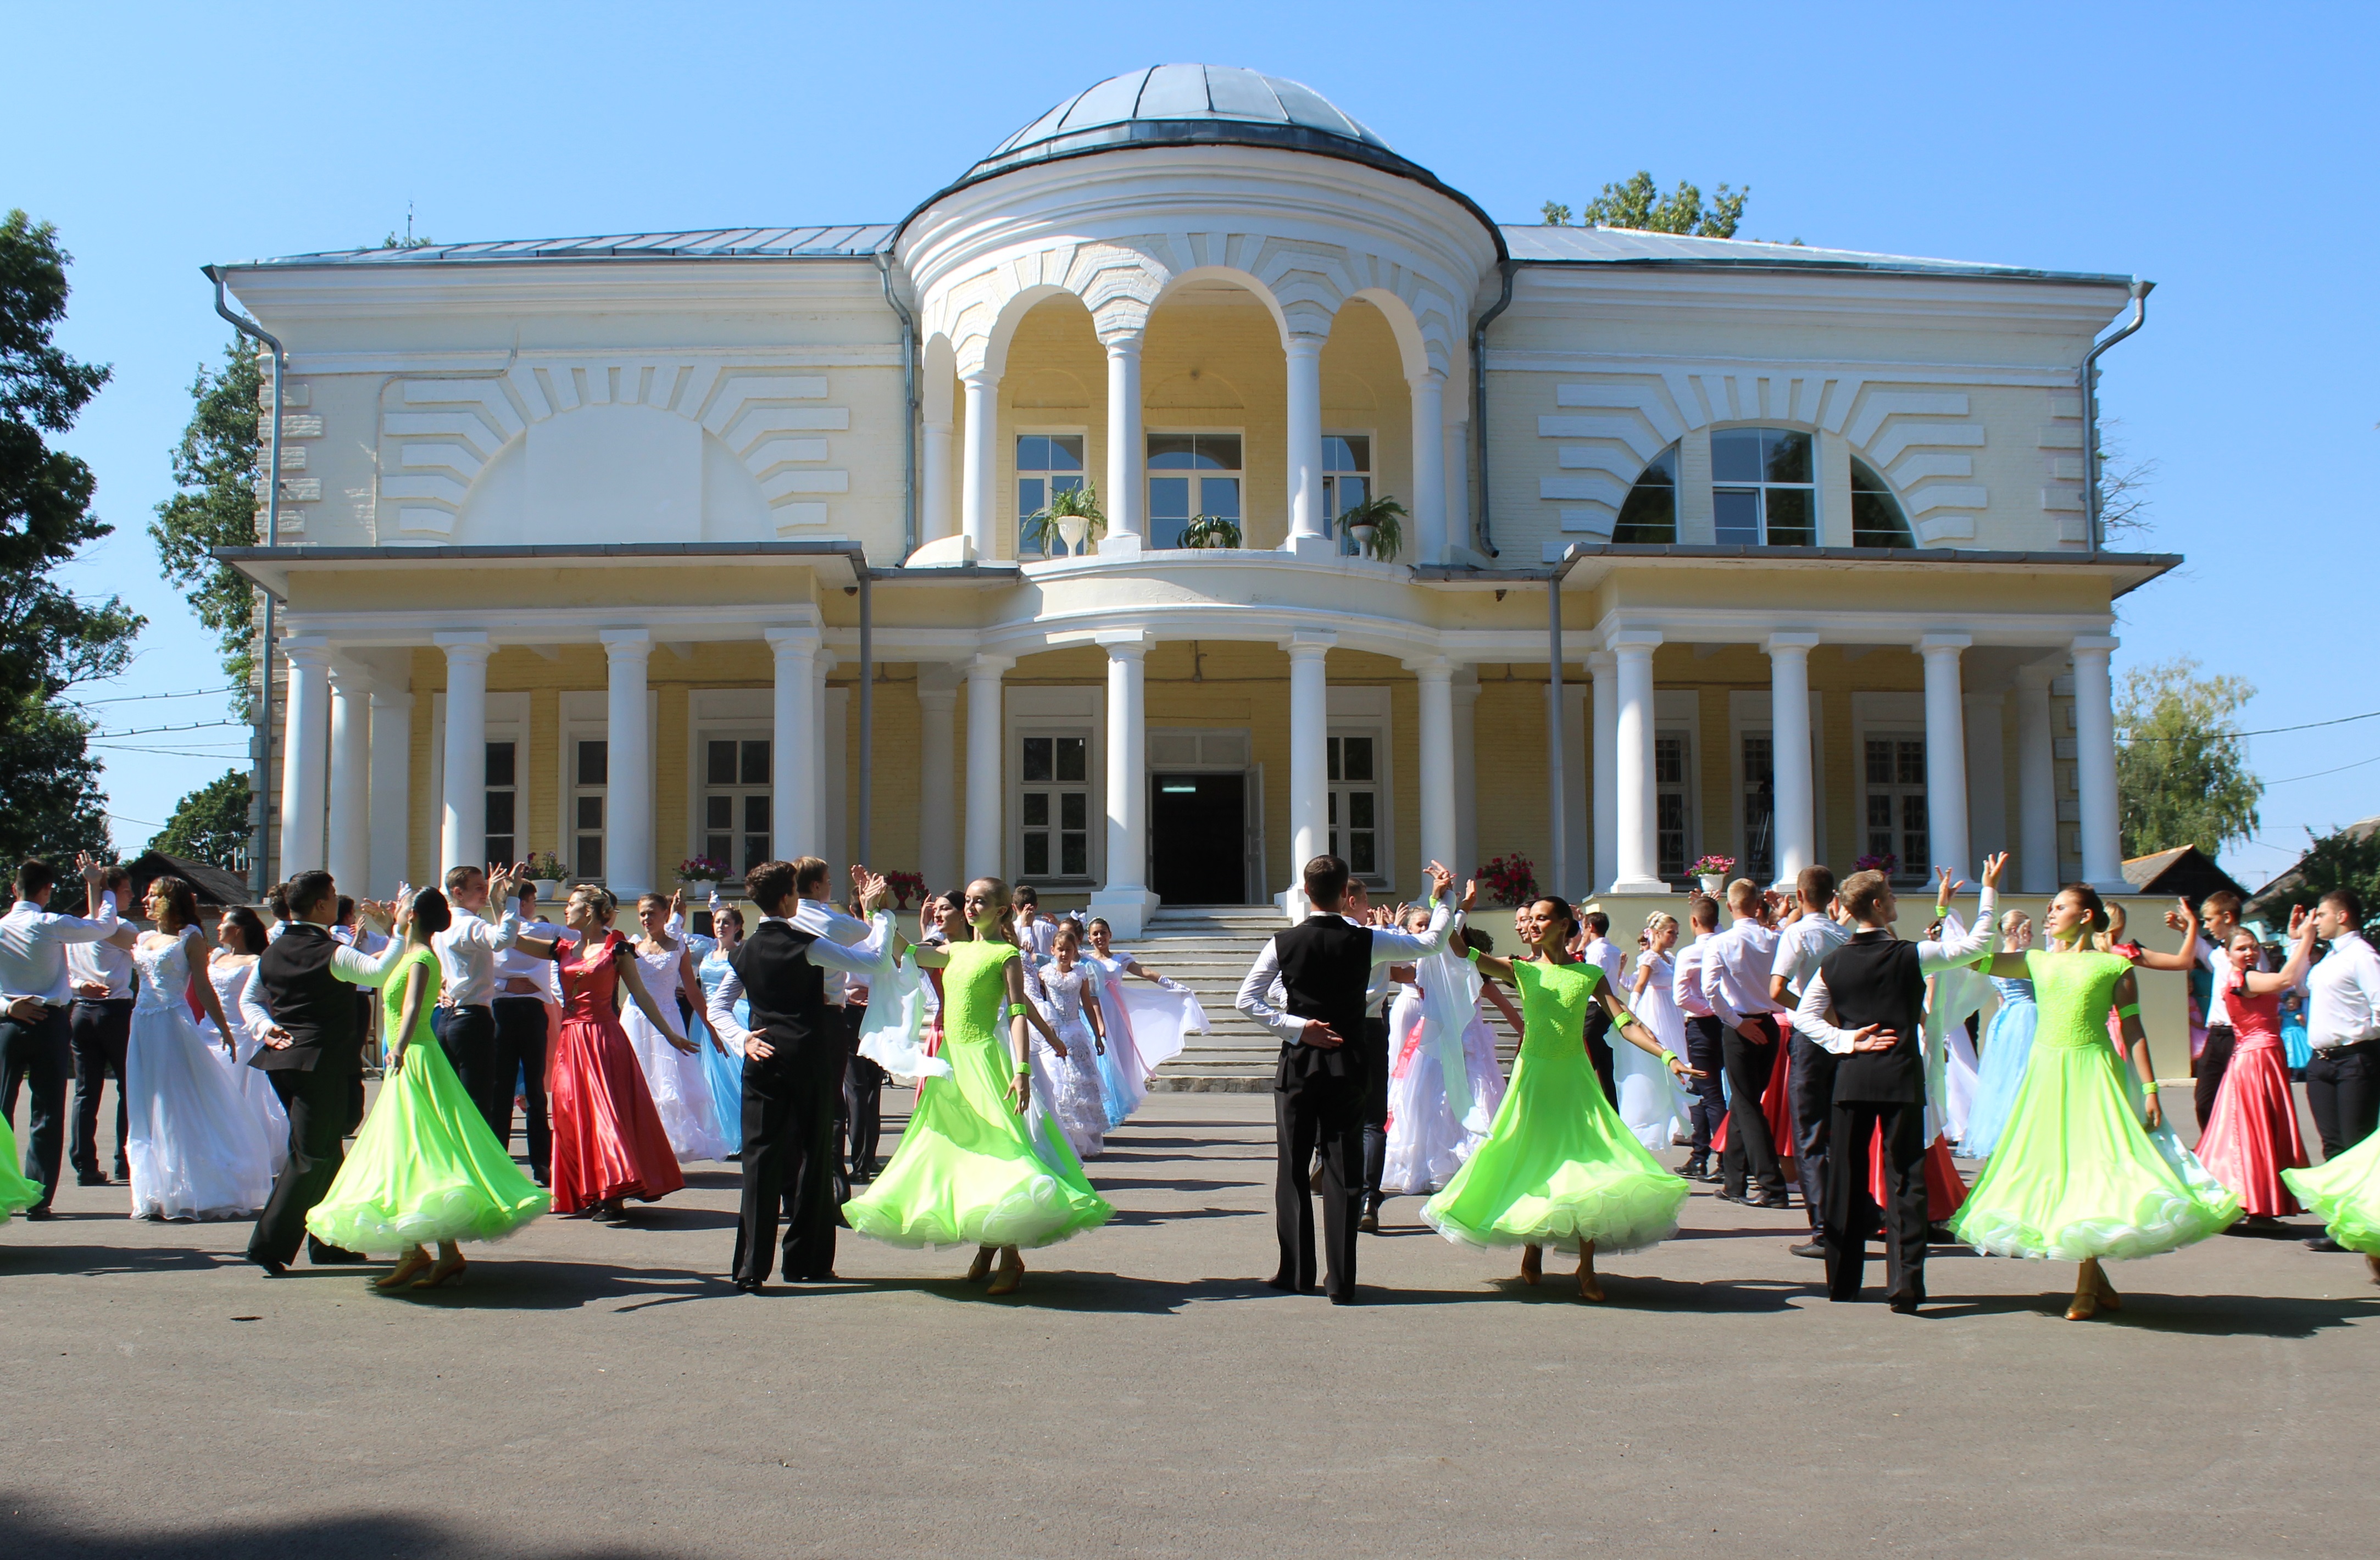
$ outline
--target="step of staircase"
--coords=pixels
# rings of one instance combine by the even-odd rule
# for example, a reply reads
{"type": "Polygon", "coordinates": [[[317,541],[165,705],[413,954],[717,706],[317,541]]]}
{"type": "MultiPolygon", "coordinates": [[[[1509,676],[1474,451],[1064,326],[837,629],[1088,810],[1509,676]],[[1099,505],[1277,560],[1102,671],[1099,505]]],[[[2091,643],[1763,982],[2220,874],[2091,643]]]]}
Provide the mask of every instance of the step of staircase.
{"type": "Polygon", "coordinates": [[[1269,938],[1284,925],[1279,912],[1265,906],[1166,906],[1154,913],[1130,951],[1147,967],[1179,982],[1195,992],[1211,1024],[1209,1034],[1189,1036],[1184,1052],[1158,1070],[1149,1086],[1156,1092],[1262,1092],[1271,1090],[1280,1046],[1271,1033],[1239,1013],[1234,1006],[1239,986],[1269,938]]]}

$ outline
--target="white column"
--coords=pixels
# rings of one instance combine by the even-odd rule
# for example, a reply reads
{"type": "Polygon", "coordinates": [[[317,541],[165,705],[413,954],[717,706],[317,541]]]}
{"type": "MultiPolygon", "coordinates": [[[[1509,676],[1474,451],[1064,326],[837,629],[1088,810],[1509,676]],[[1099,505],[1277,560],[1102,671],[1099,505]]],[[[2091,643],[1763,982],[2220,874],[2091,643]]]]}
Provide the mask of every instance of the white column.
{"type": "Polygon", "coordinates": [[[358,669],[334,660],[328,669],[331,702],[327,863],[334,878],[350,897],[364,896],[370,875],[370,679],[358,669]]]}
{"type": "Polygon", "coordinates": [[[292,636],[279,641],[288,667],[279,836],[281,877],[326,865],[325,819],[330,710],[328,671],[331,658],[327,641],[320,636],[292,636]]]}
{"type": "Polygon", "coordinates": [[[965,401],[965,448],[962,465],[962,527],[974,561],[989,561],[996,557],[996,433],[997,380],[980,369],[963,379],[965,401]]]}
{"type": "Polygon", "coordinates": [[[1454,744],[1455,738],[1451,681],[1453,667],[1445,658],[1433,658],[1407,664],[1415,671],[1418,687],[1418,734],[1420,786],[1420,847],[1424,864],[1432,861],[1451,866],[1459,878],[1467,868],[1458,864],[1454,744]]]}
{"type": "MultiPolygon", "coordinates": [[[[1108,371],[1107,466],[1106,490],[1101,496],[1109,530],[1098,548],[1102,556],[1125,557],[1136,554],[1146,543],[1144,461],[1145,457],[1141,388],[1142,334],[1135,332],[1105,339],[1108,371]]],[[[1115,927],[1118,937],[1128,935],[1115,927]]]]}
{"type": "Polygon", "coordinates": [[[1779,886],[1791,885],[1803,869],[1816,864],[1816,836],[1807,658],[1820,637],[1813,633],[1777,633],[1769,635],[1765,646],[1771,659],[1771,722],[1776,877],[1779,886]]]}
{"type": "Polygon", "coordinates": [[[446,670],[440,841],[436,871],[440,875],[455,865],[485,865],[485,720],[486,672],[491,648],[485,633],[436,634],[434,643],[445,653],[446,670]]]}
{"type": "Polygon", "coordinates": [[[1089,913],[1107,919],[1118,939],[1137,937],[1160,901],[1147,887],[1148,778],[1147,774],[1145,665],[1148,637],[1139,630],[1100,635],[1099,642],[1108,654],[1105,744],[1106,877],[1104,886],[1090,896],[1089,913]]]}
{"type": "Polygon", "coordinates": [[[1964,694],[1965,753],[1968,779],[1970,846],[1979,869],[1982,857],[2008,849],[2003,720],[2006,699],[2003,692],[1964,694]]]}
{"type": "Polygon", "coordinates": [[[1468,418],[1445,422],[1444,453],[1447,541],[1449,546],[1468,549],[1474,545],[1470,518],[1469,443],[1468,418]]]}
{"type": "Polygon", "coordinates": [[[1931,861],[1926,867],[1949,866],[1960,877],[1973,880],[1979,871],[1969,849],[1963,704],[1959,657],[1973,641],[1964,634],[1935,634],[1922,637],[1917,646],[1924,663],[1927,783],[1926,804],[1931,861]]]}
{"type": "Polygon", "coordinates": [[[1293,335],[1287,340],[1285,433],[1290,526],[1287,550],[1299,557],[1330,557],[1337,551],[1330,534],[1331,517],[1323,513],[1321,401],[1319,362],[1324,344],[1320,337],[1293,335]]]}
{"type": "Polygon", "coordinates": [[[1286,647],[1290,662],[1290,698],[1289,712],[1291,861],[1289,884],[1281,901],[1284,913],[1296,920],[1307,910],[1301,885],[1305,863],[1328,850],[1328,691],[1327,657],[1336,635],[1319,632],[1294,633],[1286,647]]]}
{"type": "Polygon", "coordinates": [[[826,689],[821,703],[824,733],[820,749],[823,772],[820,788],[823,815],[820,847],[816,853],[830,864],[830,883],[835,899],[842,900],[848,892],[848,867],[852,861],[849,797],[849,710],[855,692],[847,686],[826,689]]]}
{"type": "Polygon", "coordinates": [[[1422,564],[1439,564],[1445,561],[1448,534],[1447,487],[1444,467],[1443,393],[1446,375],[1439,369],[1430,369],[1408,380],[1411,388],[1414,509],[1416,552],[1411,561],[1422,564]]]}
{"type": "Polygon", "coordinates": [[[820,647],[817,631],[805,627],[768,630],[764,635],[772,654],[771,825],[775,857],[789,861],[814,851],[813,821],[817,810],[816,683],[815,662],[820,647]]]}
{"type": "MultiPolygon", "coordinates": [[[[831,811],[829,792],[832,782],[831,748],[829,739],[831,718],[828,681],[832,671],[840,662],[834,653],[821,649],[813,659],[812,726],[806,761],[812,771],[810,792],[813,806],[805,822],[806,853],[832,862],[838,853],[830,834],[831,811]]],[[[830,893],[838,886],[830,876],[830,893]]]]}
{"type": "Polygon", "coordinates": [[[2050,686],[2059,671],[2055,661],[2025,665],[2017,671],[2019,827],[2017,863],[2021,889],[2029,896],[2056,892],[2059,876],[2054,737],[2051,720],[2050,686]]]}
{"type": "Polygon", "coordinates": [[[1614,755],[1616,776],[1616,875],[1608,891],[1615,893],[1667,893],[1670,888],[1658,875],[1657,791],[1654,764],[1656,718],[1653,657],[1663,637],[1655,630],[1621,630],[1613,636],[1617,706],[1614,755]]]}
{"type": "Polygon", "coordinates": [[[918,676],[920,806],[918,821],[918,871],[927,878],[928,891],[937,893],[957,888],[955,742],[956,680],[946,667],[920,668],[918,676]]]}
{"type": "Polygon", "coordinates": [[[923,422],[920,458],[920,545],[952,534],[953,495],[952,475],[953,430],[949,418],[938,421],[929,418],[923,422]]]}
{"type": "Polygon", "coordinates": [[[1475,756],[1475,707],[1480,691],[1475,671],[1465,667],[1456,674],[1452,685],[1453,752],[1456,817],[1456,857],[1447,863],[1460,880],[1475,872],[1481,860],[1477,849],[1476,771],[1475,756]]]}
{"type": "Polygon", "coordinates": [[[2131,892],[2122,872],[2110,659],[2119,641],[2108,635],[2082,635],[2072,640],[2076,734],[2082,878],[2102,891],[2131,892]]]}
{"type": "Polygon", "coordinates": [[[971,659],[966,667],[968,714],[966,744],[966,786],[964,855],[965,879],[1002,877],[1004,794],[1002,785],[1004,731],[1002,678],[1013,662],[1011,658],[979,655],[971,659]]]}
{"type": "Polygon", "coordinates": [[[1592,688],[1592,749],[1591,753],[1593,857],[1590,883],[1607,886],[1619,877],[1618,728],[1617,658],[1608,650],[1591,653],[1585,659],[1592,688]]]}
{"type": "Polygon", "coordinates": [[[370,695],[369,853],[365,892],[372,898],[388,899],[408,877],[409,795],[412,694],[375,687],[370,695]]]}
{"type": "Polygon", "coordinates": [[[652,889],[654,880],[653,756],[647,703],[648,664],[653,643],[643,629],[601,630],[598,632],[608,659],[605,820],[605,887],[625,901],[652,889]]]}

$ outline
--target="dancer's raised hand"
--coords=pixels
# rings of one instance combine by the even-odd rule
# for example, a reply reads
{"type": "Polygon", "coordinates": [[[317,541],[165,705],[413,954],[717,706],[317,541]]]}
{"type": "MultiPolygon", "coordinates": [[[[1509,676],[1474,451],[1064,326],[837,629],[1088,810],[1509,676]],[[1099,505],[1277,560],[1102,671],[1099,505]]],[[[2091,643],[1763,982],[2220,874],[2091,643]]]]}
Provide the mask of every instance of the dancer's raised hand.
{"type": "Polygon", "coordinates": [[[1989,855],[1985,859],[1982,881],[1983,888],[1997,891],[2001,885],[2006,865],[2010,858],[2008,853],[2000,852],[1989,855]]]}
{"type": "Polygon", "coordinates": [[[1427,865],[1425,871],[1431,883],[1430,901],[1437,901],[1443,900],[1451,893],[1453,878],[1451,872],[1438,862],[1432,861],[1427,865]]]}

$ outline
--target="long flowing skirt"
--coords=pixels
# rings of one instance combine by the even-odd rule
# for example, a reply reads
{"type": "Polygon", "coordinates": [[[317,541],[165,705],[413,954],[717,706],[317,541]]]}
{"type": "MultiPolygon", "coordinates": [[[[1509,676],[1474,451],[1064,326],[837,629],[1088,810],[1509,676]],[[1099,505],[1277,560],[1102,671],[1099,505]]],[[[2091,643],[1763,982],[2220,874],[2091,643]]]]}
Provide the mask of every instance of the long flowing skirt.
{"type": "Polygon", "coordinates": [[[1978,1078],[1959,1154],[1972,1159],[1989,1159],[1997,1147],[2023,1082],[2034,1042],[2039,1010],[2033,1000],[2005,1001],[1992,1017],[1985,1031],[1978,1078]]]}
{"type": "Polygon", "coordinates": [[[208,1039],[207,1053],[225,1070],[235,1090],[260,1120],[272,1149],[271,1167],[277,1178],[287,1159],[289,1136],[285,1109],[273,1087],[269,1074],[248,1064],[261,1046],[261,1040],[249,1034],[244,1026],[235,1024],[235,1053],[226,1053],[212,1023],[200,1026],[208,1039]]]}
{"type": "Polygon", "coordinates": [[[1108,1023],[1104,1048],[1095,1058],[1099,1078],[1106,1130],[1111,1131],[1124,1124],[1146,1095],[1137,1075],[1138,1060],[1128,1028],[1108,1023]]]}
{"type": "Polygon", "coordinates": [[[2278,1045],[2241,1045],[2227,1067],[2211,1116],[2196,1147],[2197,1157],[2218,1181],[2237,1193],[2248,1215],[2280,1218],[2297,1214],[2301,1207],[2283,1181],[2282,1171],[2305,1167],[2308,1161],[2297,1118],[2296,1104],[2278,1045]]]}
{"type": "Polygon", "coordinates": [[[1037,1084],[1045,1091],[1055,1120],[1075,1158],[1091,1158],[1102,1152],[1109,1122],[1099,1057],[1088,1023],[1078,1017],[1073,1023],[1057,1027],[1068,1055],[1059,1058],[1036,1030],[1031,1036],[1031,1061],[1037,1084]]]}
{"type": "Polygon", "coordinates": [[[2358,1144],[2315,1167],[2282,1170],[2282,1180],[2325,1225],[2329,1237],[2339,1244],[2368,1254],[2380,1255],[2380,1131],[2373,1132],[2358,1144]]]}
{"type": "Polygon", "coordinates": [[[1471,1108],[1457,1120],[1445,1083],[1444,1059],[1422,1040],[1420,1030],[1405,1037],[1391,1065],[1390,1108],[1381,1191],[1392,1193],[1424,1194],[1444,1187],[1484,1142],[1506,1094],[1506,1084],[1496,1057],[1494,1031],[1475,1016],[1463,1034],[1463,1063],[1471,1108]]]}
{"type": "Polygon", "coordinates": [[[437,1044],[408,1046],[400,1066],[388,1077],[328,1193],[306,1216],[309,1232],[330,1244],[377,1255],[442,1241],[493,1241],[509,1236],[548,1210],[551,1198],[521,1171],[496,1139],[437,1044]]]}
{"type": "Polygon", "coordinates": [[[18,1170],[16,1139],[6,1117],[0,1117],[0,1223],[42,1201],[42,1186],[28,1179],[18,1170]]]}
{"type": "Polygon", "coordinates": [[[714,1034],[698,1020],[694,1027],[702,1045],[700,1061],[716,1116],[731,1141],[740,1149],[744,1062],[740,1049],[714,1034]]]}
{"type": "MultiPolygon", "coordinates": [[[[722,1119],[701,1055],[678,1051],[633,1003],[619,1017],[644,1074],[652,1102],[678,1162],[721,1160],[739,1147],[741,1131],[730,1131],[728,1121],[741,1122],[740,1078],[737,1108],[735,1116],[722,1119]]],[[[699,1023],[690,1023],[688,1036],[708,1050],[710,1039],[699,1023]]]]}
{"type": "Polygon", "coordinates": [[[548,1068],[552,1140],[551,1175],[554,1212],[568,1214],[615,1197],[656,1201],[685,1185],[675,1153],[655,1107],[631,1045],[616,1021],[607,1014],[595,1017],[565,1016],[548,1068]]]}
{"type": "Polygon", "coordinates": [[[2036,1046],[1997,1150],[1949,1225],[1955,1238],[1986,1253],[2069,1261],[2139,1258],[2171,1251],[2217,1233],[2240,1216],[2240,1202],[2182,1147],[2169,1127],[2145,1131],[2121,1085],[2113,1048],[2096,1046],[2036,1046]]]}
{"type": "Polygon", "coordinates": [[[201,1031],[177,996],[169,1005],[135,1007],[127,1054],[125,1089],[128,1116],[126,1150],[130,1168],[130,1211],[135,1217],[172,1219],[248,1218],[263,1207],[272,1191],[273,1151],[261,1119],[243,1098],[225,1070],[204,1055],[213,1031],[201,1031]]]}

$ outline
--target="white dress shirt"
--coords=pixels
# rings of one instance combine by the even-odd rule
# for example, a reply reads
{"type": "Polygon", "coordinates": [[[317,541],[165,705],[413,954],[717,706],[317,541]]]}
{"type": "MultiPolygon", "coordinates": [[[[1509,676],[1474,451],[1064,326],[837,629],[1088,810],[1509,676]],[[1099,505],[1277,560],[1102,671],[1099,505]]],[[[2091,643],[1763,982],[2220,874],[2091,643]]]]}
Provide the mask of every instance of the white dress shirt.
{"type": "Polygon", "coordinates": [[[2312,966],[2307,978],[2308,998],[2306,1024],[2310,1047],[2316,1051],[2326,1051],[2380,1037],[2380,957],[2360,933],[2348,933],[2332,941],[2328,953],[2312,966]]]}
{"type": "MultiPolygon", "coordinates": [[[[1780,932],[1770,971],[1772,977],[1783,976],[1788,990],[1796,1000],[1807,988],[1827,956],[1850,939],[1850,930],[1825,913],[1806,913],[1780,932]]],[[[1791,1015],[1798,1022],[1798,1008],[1791,1015]]]]}
{"type": "Polygon", "coordinates": [[[1702,969],[1704,957],[1716,933],[1701,935],[1692,943],[1679,949],[1674,955],[1671,994],[1673,1001],[1687,1017],[1719,1017],[1703,992],[1702,969]]]}
{"type": "MultiPolygon", "coordinates": [[[[1995,935],[1994,889],[1985,889],[1979,904],[1975,925],[1937,940],[1923,938],[1917,945],[1922,971],[1928,975],[1938,974],[1989,956],[1995,935]]],[[[1831,1002],[1822,971],[1813,973],[1792,1018],[1795,1028],[1828,1051],[1840,1055],[1852,1053],[1855,1032],[1836,1027],[1832,1021],[1831,1002]]]]}
{"type": "Polygon", "coordinates": [[[459,1007],[489,1006],[494,994],[496,953],[512,948],[523,930],[516,911],[508,911],[499,924],[492,924],[476,914],[458,913],[453,924],[431,938],[443,975],[440,1006],[459,1007]]]}
{"type": "MultiPolygon", "coordinates": [[[[402,938],[387,937],[379,952],[368,956],[344,942],[334,942],[330,969],[334,977],[348,984],[373,988],[383,986],[388,972],[408,947],[402,938]]],[[[250,978],[240,994],[238,1003],[242,1022],[251,1034],[260,1036],[279,1026],[271,1012],[262,978],[250,978]]],[[[276,923],[276,928],[296,923],[276,923]]]]}
{"type": "Polygon", "coordinates": [[[55,1007],[67,1004],[72,998],[66,949],[71,944],[102,942],[120,926],[111,896],[103,896],[101,916],[91,918],[50,912],[29,901],[18,900],[0,920],[0,999],[31,996],[55,1007]]]}
{"type": "MultiPolygon", "coordinates": [[[[556,961],[520,951],[516,941],[495,953],[492,963],[497,996],[534,996],[539,999],[558,1007],[561,998],[556,961]],[[527,980],[538,986],[535,993],[508,992],[501,988],[511,980],[527,980]]],[[[565,945],[577,943],[577,934],[540,919],[521,924],[517,935],[540,939],[552,939],[565,945]]]]}
{"type": "Polygon", "coordinates": [[[1779,936],[1753,918],[1738,919],[1729,930],[1712,938],[1703,959],[1702,978],[1705,999],[1730,1028],[1739,1028],[1745,1017],[1779,1013],[1784,1010],[1769,997],[1769,978],[1779,936]]]}
{"type": "MultiPolygon", "coordinates": [[[[1285,998],[1276,998],[1273,991],[1281,975],[1276,940],[1269,938],[1238,991],[1235,1005],[1241,1012],[1279,1034],[1285,1044],[1301,1040],[1308,1020],[1284,1012],[1285,998]]],[[[1434,906],[1427,930],[1417,935],[1392,928],[1371,928],[1371,961],[1374,968],[1391,962],[1411,962],[1441,951],[1459,916],[1443,904],[1434,906]]],[[[1361,1035],[1341,1037],[1349,1044],[1360,1043],[1361,1035]]]]}
{"type": "MultiPolygon", "coordinates": [[[[829,973],[874,974],[887,965],[894,920],[891,911],[877,911],[870,923],[859,923],[820,901],[801,901],[794,918],[760,916],[760,925],[775,920],[813,936],[799,955],[829,973]],[[866,936],[857,943],[846,943],[813,931],[801,913],[814,905],[841,921],[860,926],[866,936]]],[[[707,994],[704,1011],[714,1031],[739,1050],[754,1033],[737,1021],[733,1009],[746,994],[740,976],[731,962],[717,985],[707,994]]]]}
{"type": "MultiPolygon", "coordinates": [[[[111,941],[78,942],[68,944],[66,950],[71,983],[100,982],[107,986],[105,1000],[130,1000],[133,997],[137,963],[131,952],[111,941]]],[[[115,913],[116,905],[113,890],[103,894],[103,913],[115,913]]]]}
{"type": "Polygon", "coordinates": [[[1603,973],[1602,988],[1615,992],[1622,989],[1621,982],[1626,958],[1624,950],[1607,937],[1598,936],[1590,939],[1582,950],[1582,959],[1597,966],[1603,973]]]}
{"type": "MultiPolygon", "coordinates": [[[[858,946],[870,937],[870,925],[849,915],[826,900],[799,899],[790,925],[823,941],[846,946],[858,946]]],[[[843,969],[822,959],[816,961],[828,970],[824,994],[829,1006],[841,1007],[845,1000],[845,984],[843,969]]]]}

